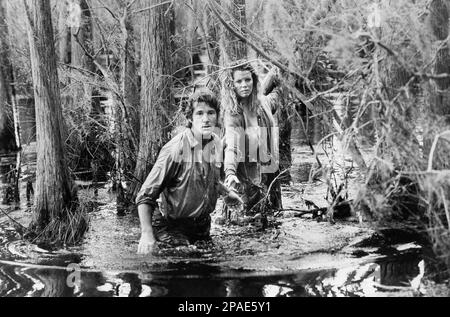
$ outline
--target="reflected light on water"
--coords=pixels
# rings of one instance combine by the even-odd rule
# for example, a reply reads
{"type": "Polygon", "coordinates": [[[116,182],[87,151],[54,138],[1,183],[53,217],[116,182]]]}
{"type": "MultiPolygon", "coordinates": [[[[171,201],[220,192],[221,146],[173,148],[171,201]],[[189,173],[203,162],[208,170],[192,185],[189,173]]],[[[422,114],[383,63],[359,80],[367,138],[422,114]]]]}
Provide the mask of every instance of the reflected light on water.
{"type": "Polygon", "coordinates": [[[293,289],[287,287],[275,285],[265,285],[263,288],[263,296],[266,297],[277,297],[284,296],[289,293],[293,291],[293,289]]]}
{"type": "Polygon", "coordinates": [[[41,291],[45,288],[45,284],[43,283],[38,279],[34,277],[30,274],[27,274],[26,269],[23,269],[21,274],[25,277],[33,281],[32,289],[26,294],[26,297],[31,297],[37,292],[41,291]]]}
{"type": "MultiPolygon", "coordinates": [[[[316,281],[317,285],[309,285],[305,287],[306,292],[313,296],[339,297],[346,296],[363,296],[367,297],[386,296],[413,296],[419,294],[425,294],[422,283],[425,273],[425,261],[422,260],[414,266],[409,266],[402,263],[394,263],[389,261],[378,263],[370,263],[364,264],[356,268],[354,267],[338,269],[333,274],[316,281]],[[392,274],[396,274],[397,279],[392,279],[392,274]]],[[[274,289],[269,289],[273,294],[277,291],[274,289]]]]}
{"type": "Polygon", "coordinates": [[[415,290],[420,292],[421,290],[422,283],[421,283],[425,273],[425,261],[424,260],[420,261],[418,265],[420,274],[418,275],[410,281],[411,287],[415,290]]]}
{"type": "Polygon", "coordinates": [[[336,272],[335,276],[326,278],[321,283],[325,286],[332,286],[333,290],[337,291],[339,287],[341,287],[345,285],[348,281],[350,275],[354,272],[354,268],[343,268],[345,269],[341,269],[336,272]]]}
{"type": "Polygon", "coordinates": [[[142,285],[142,291],[140,295],[138,296],[141,297],[150,297],[152,293],[152,291],[151,287],[150,287],[146,285],[142,285]]]}
{"type": "Polygon", "coordinates": [[[112,284],[110,283],[104,283],[106,284],[97,287],[97,290],[101,292],[110,292],[114,290],[114,288],[112,284]]]}
{"type": "Polygon", "coordinates": [[[377,283],[381,280],[380,275],[380,265],[376,264],[369,264],[367,270],[364,277],[363,275],[362,278],[360,285],[360,289],[361,289],[358,293],[362,296],[368,296],[370,297],[377,296],[378,292],[378,290],[375,284],[377,283]]]}
{"type": "Polygon", "coordinates": [[[128,297],[131,292],[131,285],[129,283],[126,283],[119,285],[118,290],[118,297],[128,297]]]}
{"type": "Polygon", "coordinates": [[[277,276],[245,276],[229,279],[224,276],[215,278],[200,276],[196,278],[188,278],[184,275],[168,277],[165,273],[156,275],[146,274],[146,279],[139,273],[101,272],[84,271],[80,287],[71,288],[66,285],[67,273],[62,266],[60,270],[55,267],[39,265],[30,265],[22,266],[4,265],[0,266],[0,293],[4,296],[115,296],[121,297],[180,296],[236,296],[260,296],[264,297],[299,296],[321,296],[325,297],[360,296],[413,296],[424,294],[422,282],[425,272],[425,260],[410,263],[403,261],[396,263],[390,259],[377,263],[366,263],[361,265],[334,270],[303,273],[297,275],[277,276]],[[391,279],[394,273],[397,279],[391,279]]]}

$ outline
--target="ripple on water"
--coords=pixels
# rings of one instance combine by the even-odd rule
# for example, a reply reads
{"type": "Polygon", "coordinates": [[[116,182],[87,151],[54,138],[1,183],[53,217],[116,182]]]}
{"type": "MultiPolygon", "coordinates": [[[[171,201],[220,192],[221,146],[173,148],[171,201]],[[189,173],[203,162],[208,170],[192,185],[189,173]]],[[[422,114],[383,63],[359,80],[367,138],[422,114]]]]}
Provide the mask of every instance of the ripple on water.
{"type": "MultiPolygon", "coordinates": [[[[310,245],[315,241],[313,232],[321,232],[325,238],[321,241],[326,248],[338,238],[338,234],[323,234],[327,224],[318,224],[314,222],[304,222],[294,227],[292,218],[283,220],[281,231],[276,228],[268,230],[264,233],[256,232],[246,227],[212,226],[213,245],[174,249],[163,249],[155,255],[143,256],[135,254],[140,233],[138,219],[131,215],[117,216],[115,203],[102,188],[99,192],[103,204],[92,216],[90,228],[82,245],[67,251],[49,251],[13,237],[2,240],[0,247],[1,259],[12,259],[8,263],[0,261],[0,296],[262,296],[352,296],[377,295],[397,292],[402,287],[412,292],[417,290],[424,265],[419,263],[420,255],[406,260],[397,258],[384,261],[369,251],[366,256],[355,258],[351,253],[339,254],[304,254],[315,249],[310,245]],[[77,272],[67,271],[70,263],[79,265],[80,280],[71,287],[67,282],[69,275],[77,272]]],[[[305,184],[290,187],[291,194],[285,205],[297,209],[304,198],[299,196],[303,191],[308,198],[319,201],[325,195],[324,184],[312,185],[305,189],[305,184]]],[[[347,238],[353,238],[360,229],[352,229],[347,238]]],[[[335,226],[332,231],[341,233],[346,229],[335,226]]],[[[302,161],[305,155],[299,155],[293,165],[302,161]]],[[[348,241],[344,239],[341,244],[345,245],[348,241]]]]}

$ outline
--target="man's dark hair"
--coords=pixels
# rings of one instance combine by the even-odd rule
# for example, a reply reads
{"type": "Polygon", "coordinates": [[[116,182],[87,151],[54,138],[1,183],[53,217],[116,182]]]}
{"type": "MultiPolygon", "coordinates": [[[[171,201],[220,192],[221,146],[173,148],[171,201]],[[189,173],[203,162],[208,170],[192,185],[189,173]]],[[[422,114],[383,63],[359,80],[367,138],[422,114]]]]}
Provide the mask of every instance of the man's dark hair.
{"type": "MultiPolygon", "coordinates": [[[[214,93],[210,89],[206,88],[202,88],[195,91],[190,97],[184,111],[184,115],[188,120],[192,120],[194,109],[195,103],[203,102],[215,110],[218,117],[220,112],[220,106],[218,101],[214,93]]],[[[189,122],[188,126],[189,128],[191,124],[189,122]]]]}

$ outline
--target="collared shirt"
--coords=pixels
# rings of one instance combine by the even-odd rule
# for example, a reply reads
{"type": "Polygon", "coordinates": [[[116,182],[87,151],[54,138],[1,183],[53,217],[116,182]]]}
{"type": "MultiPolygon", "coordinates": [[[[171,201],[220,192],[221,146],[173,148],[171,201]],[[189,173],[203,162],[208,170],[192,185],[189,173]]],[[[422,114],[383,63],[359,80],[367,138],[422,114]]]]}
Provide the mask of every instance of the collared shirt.
{"type": "Polygon", "coordinates": [[[211,141],[202,148],[201,140],[195,139],[191,129],[186,129],[177,135],[162,148],[156,162],[136,197],[136,205],[149,204],[157,207],[157,198],[161,195],[162,204],[161,209],[163,216],[169,219],[198,218],[209,214],[214,211],[220,190],[219,182],[221,162],[221,143],[219,138],[214,135],[211,141]]]}

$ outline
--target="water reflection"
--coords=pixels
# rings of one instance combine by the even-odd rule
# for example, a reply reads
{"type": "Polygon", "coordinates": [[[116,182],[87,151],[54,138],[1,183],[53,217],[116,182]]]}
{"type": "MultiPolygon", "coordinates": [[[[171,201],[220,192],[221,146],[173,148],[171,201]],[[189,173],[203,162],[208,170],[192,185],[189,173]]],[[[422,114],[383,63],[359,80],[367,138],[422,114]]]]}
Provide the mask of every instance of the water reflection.
{"type": "Polygon", "coordinates": [[[420,283],[425,271],[425,262],[418,257],[417,250],[390,257],[371,263],[365,263],[358,266],[329,270],[302,271],[296,273],[276,275],[267,275],[267,272],[244,272],[237,270],[222,270],[215,266],[199,265],[192,265],[192,271],[189,264],[181,264],[179,271],[174,271],[176,264],[168,265],[167,271],[147,272],[127,272],[121,273],[107,272],[81,271],[79,283],[70,288],[68,281],[70,272],[63,267],[57,268],[51,267],[11,265],[0,264],[0,296],[63,297],[81,296],[110,297],[266,297],[293,297],[388,296],[420,296],[420,283]]]}
{"type": "MultiPolygon", "coordinates": [[[[426,265],[419,250],[413,251],[404,250],[399,254],[391,254],[383,259],[365,262],[363,257],[358,265],[351,265],[338,269],[292,271],[277,274],[265,271],[249,271],[226,269],[222,262],[227,256],[235,258],[242,255],[245,261],[256,261],[271,258],[264,253],[261,257],[252,256],[244,257],[252,251],[260,245],[253,243],[246,244],[247,239],[253,241],[256,237],[248,237],[241,240],[241,235],[225,235],[233,241],[222,241],[209,253],[197,253],[192,257],[180,259],[172,255],[160,259],[155,263],[136,257],[136,243],[140,233],[138,220],[131,216],[117,217],[114,197],[109,197],[105,188],[99,191],[92,199],[103,204],[92,217],[93,223],[82,246],[71,253],[45,252],[45,247],[38,248],[19,239],[16,230],[0,225],[0,296],[24,296],[37,297],[41,296],[76,297],[92,296],[100,297],[267,297],[352,296],[383,296],[387,294],[397,295],[419,291],[426,265]],[[67,266],[74,263],[86,268],[80,272],[79,280],[71,281],[72,272],[67,270],[67,266]],[[21,264],[16,261],[26,261],[30,264],[21,264]]],[[[21,208],[26,211],[26,178],[34,179],[33,168],[26,165],[22,170],[21,195],[21,208]]],[[[294,177],[307,179],[312,165],[300,156],[298,173],[294,173],[294,177]]],[[[314,185],[307,194],[309,198],[315,192],[318,200],[320,191],[314,185]]],[[[25,156],[24,162],[35,163],[35,158],[25,156]]],[[[281,263],[266,262],[278,269],[281,263]]],[[[293,255],[286,251],[282,256],[290,259],[293,255]]],[[[296,262],[288,267],[295,267],[296,262]]]]}
{"type": "Polygon", "coordinates": [[[420,287],[425,269],[425,263],[421,258],[417,251],[407,252],[407,253],[385,258],[374,263],[367,263],[358,267],[357,269],[347,268],[337,270],[328,276],[323,278],[314,286],[308,285],[308,291],[310,295],[315,296],[382,296],[394,292],[395,296],[408,295],[415,296],[420,294],[420,287]]]}

